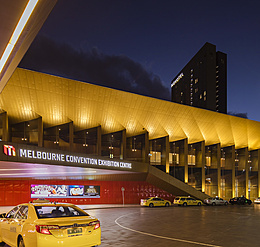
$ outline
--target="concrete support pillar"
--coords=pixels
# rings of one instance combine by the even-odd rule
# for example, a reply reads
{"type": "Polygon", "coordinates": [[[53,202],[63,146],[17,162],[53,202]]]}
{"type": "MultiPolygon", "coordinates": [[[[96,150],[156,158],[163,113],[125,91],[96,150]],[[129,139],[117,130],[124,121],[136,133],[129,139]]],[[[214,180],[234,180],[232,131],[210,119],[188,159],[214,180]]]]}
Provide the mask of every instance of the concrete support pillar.
{"type": "Polygon", "coordinates": [[[73,122],[70,122],[69,125],[69,139],[70,151],[73,151],[74,135],[74,133],[73,122]]]}
{"type": "MultiPolygon", "coordinates": [[[[149,154],[152,150],[153,152],[153,141],[149,141],[149,154]]],[[[151,160],[149,156],[149,163],[151,163],[151,160]]]]}
{"type": "Polygon", "coordinates": [[[149,132],[145,132],[144,137],[144,143],[142,147],[142,158],[143,162],[148,163],[149,163],[149,155],[150,151],[149,142],[149,132]]]}
{"type": "Polygon", "coordinates": [[[205,192],[205,141],[202,141],[201,144],[201,164],[202,180],[202,192],[205,192]]]}
{"type": "Polygon", "coordinates": [[[221,147],[219,142],[217,145],[217,189],[218,193],[217,191],[218,194],[216,194],[220,197],[222,196],[221,193],[221,147]]]}
{"type": "Polygon", "coordinates": [[[186,139],[188,138],[184,139],[184,182],[187,183],[188,183],[188,139],[186,139]]]}
{"type": "Polygon", "coordinates": [[[246,195],[245,195],[247,199],[249,196],[249,190],[248,192],[249,186],[248,188],[249,182],[249,172],[248,157],[248,147],[246,147],[245,150],[245,162],[244,160],[245,164],[245,185],[246,195]]]}
{"type": "Polygon", "coordinates": [[[44,144],[43,139],[43,124],[42,117],[39,117],[38,120],[38,147],[43,147],[43,142],[44,144]]]}
{"type": "Polygon", "coordinates": [[[9,132],[8,117],[7,112],[4,112],[0,115],[2,115],[2,122],[3,130],[2,141],[9,141],[9,132]]]}
{"type": "Polygon", "coordinates": [[[125,129],[123,130],[122,131],[122,135],[121,146],[121,150],[120,159],[125,159],[126,157],[126,129],[125,129]]]}
{"type": "Polygon", "coordinates": [[[235,197],[235,157],[236,159],[235,154],[235,146],[230,147],[232,148],[231,152],[232,152],[231,162],[233,163],[231,163],[232,167],[232,197],[235,197]]]}
{"type": "Polygon", "coordinates": [[[96,150],[96,154],[99,156],[101,156],[101,149],[102,143],[101,139],[102,141],[101,136],[101,126],[98,126],[97,129],[97,135],[96,150]]]}
{"type": "Polygon", "coordinates": [[[260,149],[257,150],[258,154],[258,185],[257,192],[257,196],[260,197],[260,149]]]}
{"type": "Polygon", "coordinates": [[[165,139],[162,152],[162,165],[165,165],[166,167],[165,171],[167,172],[165,173],[169,173],[169,168],[170,170],[169,163],[169,150],[170,152],[169,144],[170,146],[169,141],[169,136],[167,136],[163,139],[165,139]]]}

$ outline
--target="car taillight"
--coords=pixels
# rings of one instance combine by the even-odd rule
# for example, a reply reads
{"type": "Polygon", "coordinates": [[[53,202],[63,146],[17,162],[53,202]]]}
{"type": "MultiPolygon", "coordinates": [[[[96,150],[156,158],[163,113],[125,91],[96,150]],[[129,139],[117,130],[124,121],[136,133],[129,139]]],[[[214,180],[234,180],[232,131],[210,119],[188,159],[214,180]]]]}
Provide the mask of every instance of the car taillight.
{"type": "Polygon", "coordinates": [[[100,226],[100,221],[94,221],[88,224],[91,226],[94,226],[94,230],[98,229],[100,226]]]}
{"type": "Polygon", "coordinates": [[[43,234],[52,235],[50,231],[48,230],[53,230],[60,229],[60,227],[56,225],[36,225],[35,228],[36,226],[36,231],[39,233],[43,234]]]}

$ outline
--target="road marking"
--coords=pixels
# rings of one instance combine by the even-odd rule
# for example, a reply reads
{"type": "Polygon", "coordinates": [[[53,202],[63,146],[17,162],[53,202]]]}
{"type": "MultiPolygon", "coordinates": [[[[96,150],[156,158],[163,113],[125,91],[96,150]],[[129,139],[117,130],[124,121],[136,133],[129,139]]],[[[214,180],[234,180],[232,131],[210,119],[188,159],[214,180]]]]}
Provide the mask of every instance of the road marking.
{"type": "Polygon", "coordinates": [[[115,223],[120,227],[127,230],[141,234],[158,238],[174,241],[182,242],[186,243],[199,245],[203,246],[214,247],[221,247],[223,246],[214,245],[205,243],[197,242],[181,239],[174,238],[161,236],[160,235],[156,235],[140,231],[135,230],[121,225],[122,224],[118,223],[118,220],[124,217],[129,215],[128,213],[127,215],[123,215],[119,217],[115,220],[115,223]]]}

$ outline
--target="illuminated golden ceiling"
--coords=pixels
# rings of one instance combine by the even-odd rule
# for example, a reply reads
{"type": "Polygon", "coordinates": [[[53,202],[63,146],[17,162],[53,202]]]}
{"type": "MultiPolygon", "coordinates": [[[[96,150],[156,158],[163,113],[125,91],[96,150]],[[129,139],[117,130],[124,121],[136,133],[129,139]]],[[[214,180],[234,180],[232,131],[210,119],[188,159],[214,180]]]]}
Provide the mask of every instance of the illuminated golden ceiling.
{"type": "Polygon", "coordinates": [[[103,133],[107,133],[119,131],[125,129],[128,136],[141,134],[147,129],[150,139],[163,137],[169,135],[169,140],[172,141],[188,138],[189,143],[193,143],[205,140],[206,145],[221,143],[222,147],[234,145],[238,148],[247,147],[251,150],[260,148],[260,122],[250,120],[236,117],[188,106],[116,90],[81,82],[31,71],[23,69],[17,68],[0,96],[0,107],[7,112],[9,117],[12,121],[19,122],[32,119],[42,115],[43,121],[45,126],[57,125],[73,121],[76,130],[94,127],[101,125],[103,133]]]}

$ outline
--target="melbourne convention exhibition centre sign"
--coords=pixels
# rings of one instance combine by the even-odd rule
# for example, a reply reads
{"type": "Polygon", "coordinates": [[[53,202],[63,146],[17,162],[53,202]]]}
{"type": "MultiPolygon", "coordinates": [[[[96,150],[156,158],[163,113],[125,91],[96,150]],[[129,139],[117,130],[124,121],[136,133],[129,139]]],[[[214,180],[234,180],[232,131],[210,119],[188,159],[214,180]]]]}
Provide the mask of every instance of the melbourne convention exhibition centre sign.
{"type": "Polygon", "coordinates": [[[121,170],[132,170],[132,163],[123,160],[107,159],[100,157],[90,156],[83,154],[67,152],[62,150],[48,149],[40,147],[19,144],[9,143],[2,143],[2,151],[0,155],[0,160],[11,161],[33,163],[65,165],[74,166],[88,167],[95,168],[103,168],[121,170]]]}

